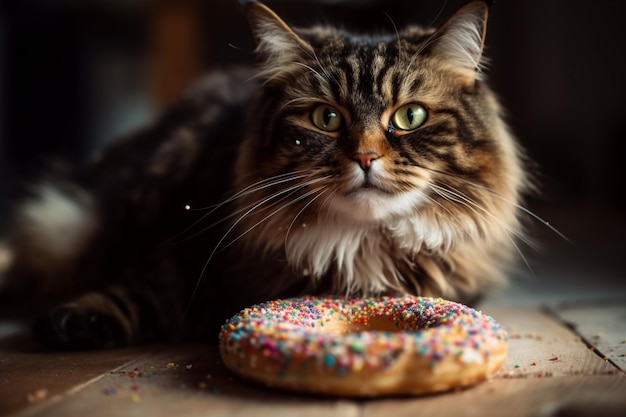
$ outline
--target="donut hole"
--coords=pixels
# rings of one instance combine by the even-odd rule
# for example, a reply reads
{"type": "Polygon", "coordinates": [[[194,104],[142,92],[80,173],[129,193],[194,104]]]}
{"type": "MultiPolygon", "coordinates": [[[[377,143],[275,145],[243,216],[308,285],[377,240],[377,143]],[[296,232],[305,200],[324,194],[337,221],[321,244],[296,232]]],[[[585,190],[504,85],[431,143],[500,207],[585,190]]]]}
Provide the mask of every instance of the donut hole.
{"type": "Polygon", "coordinates": [[[391,316],[385,315],[375,315],[364,318],[360,317],[355,319],[345,318],[342,319],[334,318],[328,321],[324,325],[325,331],[330,331],[337,334],[343,335],[352,333],[373,332],[400,332],[404,331],[391,316]]]}

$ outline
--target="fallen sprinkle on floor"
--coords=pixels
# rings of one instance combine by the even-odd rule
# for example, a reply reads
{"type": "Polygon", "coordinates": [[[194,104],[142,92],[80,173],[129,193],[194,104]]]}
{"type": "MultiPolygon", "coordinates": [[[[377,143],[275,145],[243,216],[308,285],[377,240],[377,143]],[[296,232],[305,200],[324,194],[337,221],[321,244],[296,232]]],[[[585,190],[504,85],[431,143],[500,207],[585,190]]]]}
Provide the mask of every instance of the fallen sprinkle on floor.
{"type": "Polygon", "coordinates": [[[47,398],[48,392],[48,390],[44,388],[35,391],[31,393],[27,394],[27,400],[29,403],[33,403],[41,401],[47,398]]]}

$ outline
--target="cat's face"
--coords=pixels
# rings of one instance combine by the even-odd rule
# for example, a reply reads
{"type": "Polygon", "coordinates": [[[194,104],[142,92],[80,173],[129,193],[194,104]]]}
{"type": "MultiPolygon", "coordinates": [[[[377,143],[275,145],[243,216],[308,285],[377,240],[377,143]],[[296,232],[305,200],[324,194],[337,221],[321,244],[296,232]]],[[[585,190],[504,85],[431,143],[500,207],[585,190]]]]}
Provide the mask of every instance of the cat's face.
{"type": "Polygon", "coordinates": [[[514,145],[500,118],[499,109],[491,93],[478,78],[487,9],[480,1],[455,14],[439,31],[410,28],[393,36],[363,37],[327,28],[316,28],[295,32],[266,9],[256,5],[252,17],[260,53],[264,59],[261,75],[265,82],[264,108],[258,109],[263,131],[257,132],[240,164],[240,172],[247,171],[242,187],[263,179],[276,177],[277,183],[258,192],[249,205],[264,198],[278,210],[267,223],[290,229],[295,218],[307,221],[316,216],[366,224],[408,217],[429,221],[432,227],[454,230],[457,234],[484,233],[497,214],[507,221],[514,217],[512,208],[504,214],[504,199],[515,200],[522,181],[514,145]]]}

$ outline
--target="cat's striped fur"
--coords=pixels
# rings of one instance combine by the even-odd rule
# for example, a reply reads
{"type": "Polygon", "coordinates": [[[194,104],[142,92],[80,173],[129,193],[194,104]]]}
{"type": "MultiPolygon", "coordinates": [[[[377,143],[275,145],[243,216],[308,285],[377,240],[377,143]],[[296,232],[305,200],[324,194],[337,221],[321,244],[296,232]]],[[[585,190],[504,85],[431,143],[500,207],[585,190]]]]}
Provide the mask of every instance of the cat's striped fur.
{"type": "Polygon", "coordinates": [[[34,277],[54,286],[64,281],[63,296],[79,297],[54,308],[38,322],[37,331],[46,344],[63,347],[108,346],[182,333],[207,332],[208,323],[218,323],[245,305],[275,297],[326,292],[356,295],[404,292],[472,301],[504,278],[504,269],[514,257],[517,239],[523,239],[518,217],[520,196],[527,184],[520,152],[506,126],[498,102],[482,78],[482,56],[488,5],[476,0],[462,8],[437,30],[414,27],[389,35],[355,35],[331,27],[291,28],[265,6],[255,2],[246,6],[260,61],[258,69],[211,75],[155,126],[108,149],[74,179],[50,182],[18,211],[18,226],[10,237],[15,260],[9,276],[16,282],[34,277]],[[52,219],[45,209],[64,206],[73,219],[52,219]],[[64,239],[47,238],[59,232],[64,239]],[[418,113],[426,118],[415,122],[418,113]]]}

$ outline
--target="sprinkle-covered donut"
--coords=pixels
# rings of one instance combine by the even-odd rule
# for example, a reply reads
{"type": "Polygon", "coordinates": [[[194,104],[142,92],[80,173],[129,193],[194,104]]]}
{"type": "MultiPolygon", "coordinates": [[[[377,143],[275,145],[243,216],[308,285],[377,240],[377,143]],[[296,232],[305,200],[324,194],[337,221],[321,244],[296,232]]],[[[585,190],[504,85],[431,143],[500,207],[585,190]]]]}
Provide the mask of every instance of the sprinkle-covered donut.
{"type": "Polygon", "coordinates": [[[243,377],[275,387],[334,395],[367,396],[434,393],[471,385],[483,380],[498,369],[504,361],[507,350],[507,335],[504,329],[489,316],[461,304],[435,298],[405,296],[356,299],[337,297],[322,298],[312,297],[296,298],[272,301],[245,309],[225,323],[220,334],[220,351],[226,367],[243,377]]]}

